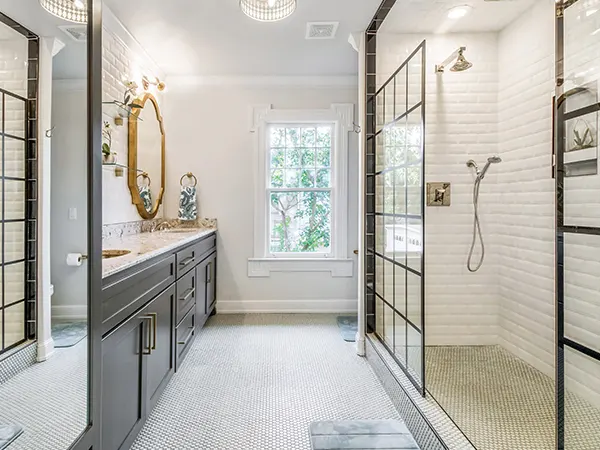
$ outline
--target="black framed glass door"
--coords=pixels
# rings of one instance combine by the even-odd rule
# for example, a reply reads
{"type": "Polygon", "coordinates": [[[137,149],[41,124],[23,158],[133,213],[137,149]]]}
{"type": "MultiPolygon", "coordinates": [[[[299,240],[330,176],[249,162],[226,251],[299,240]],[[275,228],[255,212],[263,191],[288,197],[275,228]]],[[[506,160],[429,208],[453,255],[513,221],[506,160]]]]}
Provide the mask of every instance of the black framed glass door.
{"type": "Polygon", "coordinates": [[[580,450],[600,448],[600,437],[597,420],[600,415],[600,282],[600,177],[598,167],[598,125],[600,106],[599,90],[600,68],[597,55],[600,48],[600,15],[587,3],[581,0],[564,0],[556,2],[556,98],[555,123],[556,188],[556,449],[580,450]]]}
{"type": "MultiPolygon", "coordinates": [[[[366,187],[365,211],[366,215],[366,307],[368,332],[374,332],[418,390],[425,395],[424,342],[425,337],[424,302],[424,143],[425,121],[425,72],[426,44],[424,40],[400,66],[389,79],[367,98],[366,187]]],[[[367,78],[374,72],[367,67],[367,78]]],[[[368,54],[375,49],[366,49],[368,54]]]]}

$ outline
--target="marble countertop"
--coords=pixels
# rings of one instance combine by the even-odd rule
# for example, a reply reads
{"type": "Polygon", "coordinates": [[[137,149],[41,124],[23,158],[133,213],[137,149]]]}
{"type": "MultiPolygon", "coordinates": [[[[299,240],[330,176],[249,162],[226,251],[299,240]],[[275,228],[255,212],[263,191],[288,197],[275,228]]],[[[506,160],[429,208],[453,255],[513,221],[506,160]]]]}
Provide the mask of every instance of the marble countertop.
{"type": "Polygon", "coordinates": [[[103,240],[103,250],[128,250],[132,252],[123,256],[112,258],[103,259],[103,278],[105,278],[135,265],[215,232],[217,228],[202,228],[200,229],[191,229],[187,230],[179,229],[135,234],[119,237],[111,237],[103,240]]]}

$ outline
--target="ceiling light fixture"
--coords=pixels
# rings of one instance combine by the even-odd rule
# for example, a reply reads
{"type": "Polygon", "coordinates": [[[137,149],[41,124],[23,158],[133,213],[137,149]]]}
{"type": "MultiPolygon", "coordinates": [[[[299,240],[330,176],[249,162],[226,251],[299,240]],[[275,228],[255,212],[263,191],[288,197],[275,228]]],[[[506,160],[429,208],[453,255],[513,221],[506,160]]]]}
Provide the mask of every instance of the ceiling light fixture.
{"type": "Polygon", "coordinates": [[[83,0],[39,0],[40,5],[51,14],[64,20],[76,23],[87,23],[87,13],[86,2],[83,0]]]}
{"type": "Polygon", "coordinates": [[[296,10],[297,2],[296,0],[240,0],[240,8],[247,16],[255,20],[265,22],[275,22],[287,18],[296,10]]]}
{"type": "Polygon", "coordinates": [[[448,18],[451,19],[457,19],[461,18],[465,16],[469,13],[472,8],[470,6],[466,5],[460,5],[462,6],[458,6],[451,8],[448,12],[448,18]]]}

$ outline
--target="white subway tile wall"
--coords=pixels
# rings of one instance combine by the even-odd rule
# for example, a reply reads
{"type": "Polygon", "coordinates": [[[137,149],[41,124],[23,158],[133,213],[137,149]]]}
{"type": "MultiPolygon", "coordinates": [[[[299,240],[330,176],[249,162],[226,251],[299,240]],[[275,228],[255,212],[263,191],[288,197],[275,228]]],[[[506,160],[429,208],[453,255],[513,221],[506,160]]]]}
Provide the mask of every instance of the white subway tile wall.
{"type": "MultiPolygon", "coordinates": [[[[27,40],[15,33],[15,38],[3,41],[0,47],[0,87],[22,97],[27,97],[27,40]]],[[[25,215],[25,183],[21,181],[13,181],[5,180],[4,205],[4,219],[23,219],[25,215]]],[[[5,133],[19,137],[25,137],[25,102],[5,95],[5,114],[4,118],[5,133]]],[[[24,177],[25,143],[5,136],[4,157],[5,161],[4,174],[8,177],[24,177]]],[[[5,266],[4,305],[24,299],[24,263],[5,266]]],[[[8,262],[24,258],[24,223],[4,223],[5,243],[4,260],[8,262]]],[[[5,329],[2,330],[2,320],[0,320],[0,333],[5,332],[5,346],[9,346],[24,338],[24,308],[22,304],[5,309],[5,329]]],[[[0,183],[0,200],[2,193],[2,183],[0,183]]],[[[2,287],[2,281],[0,277],[0,290],[2,287]]],[[[0,171],[2,162],[0,158],[0,171]]]]}
{"type": "MultiPolygon", "coordinates": [[[[471,158],[481,162],[498,151],[497,93],[498,89],[497,34],[455,34],[444,36],[424,36],[393,34],[378,34],[378,81],[381,86],[423,39],[427,39],[426,91],[425,174],[426,182],[450,182],[452,186],[452,207],[426,208],[426,320],[428,345],[443,345],[496,344],[499,332],[498,295],[492,224],[489,215],[496,175],[491,171],[481,189],[482,224],[486,240],[486,262],[478,273],[472,274],[465,268],[472,232],[472,199],[473,177],[465,162],[471,158]],[[474,67],[467,72],[436,74],[433,68],[460,46],[467,46],[466,58],[474,63],[474,67]]],[[[409,79],[409,92],[419,92],[420,77],[412,75],[409,79]]],[[[421,68],[413,67],[412,73],[421,68]]]]}
{"type": "MultiPolygon", "coordinates": [[[[550,0],[539,1],[500,33],[425,35],[378,34],[378,80],[380,86],[406,58],[422,39],[427,39],[427,72],[426,181],[452,182],[452,207],[428,207],[426,211],[426,316],[428,345],[478,345],[499,344],[550,377],[554,377],[554,181],[551,176],[552,126],[552,98],[554,91],[554,3],[550,0]],[[483,164],[488,156],[498,153],[504,162],[492,167],[481,186],[480,207],[487,257],[480,271],[473,275],[465,268],[472,235],[473,208],[472,203],[473,173],[464,165],[470,157],[483,164]],[[433,68],[460,46],[467,46],[465,57],[475,65],[466,72],[436,75],[433,68]]],[[[567,329],[583,343],[600,342],[600,321],[598,293],[600,238],[584,236],[575,238],[567,253],[566,306],[567,329]]],[[[589,70],[600,51],[595,31],[600,28],[600,13],[585,21],[577,18],[583,12],[572,10],[572,20],[567,22],[567,52],[565,65],[570,68],[571,76],[582,73],[592,80],[598,80],[597,71],[589,70]]],[[[567,213],[576,225],[600,226],[599,201],[600,175],[567,179],[567,213]]],[[[572,357],[567,375],[568,388],[600,406],[600,365],[576,366],[581,359],[572,357]]]]}
{"type": "MultiPolygon", "coordinates": [[[[124,42],[109,31],[105,29],[103,35],[103,102],[123,101],[125,89],[124,83],[131,80],[137,80],[140,94],[142,89],[140,81],[142,74],[152,76],[151,72],[145,70],[138,62],[143,59],[143,56],[136,54],[126,46],[124,42]]],[[[128,183],[127,172],[121,177],[115,177],[114,171],[106,168],[103,172],[103,224],[111,224],[129,222],[141,220],[136,208],[132,203],[128,183]]],[[[103,120],[110,123],[113,131],[112,138],[112,151],[117,153],[117,162],[128,165],[128,124],[126,118],[123,126],[116,126],[114,120],[119,108],[105,106],[103,120]]],[[[161,104],[163,95],[153,92],[159,103],[161,104]]],[[[162,207],[156,217],[162,217],[162,207]]]]}

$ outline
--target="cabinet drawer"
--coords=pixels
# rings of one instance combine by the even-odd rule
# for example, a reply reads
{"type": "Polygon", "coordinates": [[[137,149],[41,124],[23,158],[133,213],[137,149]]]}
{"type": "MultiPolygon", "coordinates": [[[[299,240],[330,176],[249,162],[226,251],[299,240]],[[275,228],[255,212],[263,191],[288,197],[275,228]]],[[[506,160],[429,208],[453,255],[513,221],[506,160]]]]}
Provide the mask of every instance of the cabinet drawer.
{"type": "Polygon", "coordinates": [[[168,257],[143,264],[114,278],[110,277],[103,288],[103,302],[102,306],[103,322],[103,335],[125,320],[145,304],[154,298],[175,281],[175,258],[173,254],[168,257]]]}
{"type": "Polygon", "coordinates": [[[187,354],[193,342],[195,334],[195,312],[193,308],[185,317],[177,328],[177,339],[176,343],[177,347],[176,352],[177,356],[176,367],[176,371],[180,366],[180,365],[187,354]]]}
{"type": "Polygon", "coordinates": [[[215,247],[216,243],[216,237],[213,235],[185,249],[176,253],[177,269],[177,276],[178,278],[188,272],[198,264],[201,260],[201,256],[215,247]]]}
{"type": "Polygon", "coordinates": [[[196,272],[194,269],[177,281],[177,324],[179,324],[184,318],[191,308],[195,306],[197,295],[197,281],[196,272]]]}

